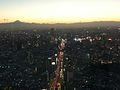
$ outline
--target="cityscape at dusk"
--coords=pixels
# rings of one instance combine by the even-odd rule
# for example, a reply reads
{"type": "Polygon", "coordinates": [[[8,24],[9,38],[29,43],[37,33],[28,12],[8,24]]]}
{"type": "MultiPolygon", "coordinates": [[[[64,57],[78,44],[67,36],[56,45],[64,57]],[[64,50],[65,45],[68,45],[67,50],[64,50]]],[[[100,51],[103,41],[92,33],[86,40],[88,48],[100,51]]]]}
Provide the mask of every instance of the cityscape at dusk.
{"type": "Polygon", "coordinates": [[[0,90],[120,90],[120,0],[0,0],[0,90]]]}

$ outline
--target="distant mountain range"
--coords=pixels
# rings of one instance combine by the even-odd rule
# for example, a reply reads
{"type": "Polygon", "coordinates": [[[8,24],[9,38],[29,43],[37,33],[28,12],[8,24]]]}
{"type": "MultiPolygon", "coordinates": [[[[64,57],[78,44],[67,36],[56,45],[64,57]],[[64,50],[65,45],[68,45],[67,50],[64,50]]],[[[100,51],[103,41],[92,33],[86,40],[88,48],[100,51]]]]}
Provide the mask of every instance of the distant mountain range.
{"type": "Polygon", "coordinates": [[[89,27],[108,27],[106,26],[115,27],[119,27],[120,26],[120,22],[112,21],[105,21],[91,22],[77,23],[66,24],[62,23],[50,24],[46,24],[42,23],[44,24],[34,23],[28,23],[22,22],[18,20],[17,21],[9,23],[0,23],[0,30],[16,30],[20,29],[18,30],[31,29],[43,29],[56,28],[60,28],[58,29],[63,28],[61,29],[66,28],[74,28],[89,27]]]}

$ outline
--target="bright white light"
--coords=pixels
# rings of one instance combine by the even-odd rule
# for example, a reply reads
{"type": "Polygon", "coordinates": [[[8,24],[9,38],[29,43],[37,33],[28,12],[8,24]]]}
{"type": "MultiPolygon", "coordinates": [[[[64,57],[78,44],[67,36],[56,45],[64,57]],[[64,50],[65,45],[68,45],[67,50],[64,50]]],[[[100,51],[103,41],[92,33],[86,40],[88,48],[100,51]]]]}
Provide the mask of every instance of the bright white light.
{"type": "Polygon", "coordinates": [[[109,38],[108,40],[111,41],[113,39],[109,38]]]}
{"type": "Polygon", "coordinates": [[[54,55],[57,56],[57,54],[54,55]]]}
{"type": "Polygon", "coordinates": [[[75,41],[78,41],[76,40],[78,39],[74,38],[75,41]]]}
{"type": "Polygon", "coordinates": [[[49,57],[48,60],[49,58],[49,60],[53,58],[49,57]]]}
{"type": "Polygon", "coordinates": [[[90,43],[91,42],[94,40],[90,39],[90,43]]]}
{"type": "Polygon", "coordinates": [[[50,63],[53,65],[55,65],[55,62],[50,63]]]}
{"type": "Polygon", "coordinates": [[[78,41],[82,42],[82,39],[80,38],[78,38],[78,41]]]}

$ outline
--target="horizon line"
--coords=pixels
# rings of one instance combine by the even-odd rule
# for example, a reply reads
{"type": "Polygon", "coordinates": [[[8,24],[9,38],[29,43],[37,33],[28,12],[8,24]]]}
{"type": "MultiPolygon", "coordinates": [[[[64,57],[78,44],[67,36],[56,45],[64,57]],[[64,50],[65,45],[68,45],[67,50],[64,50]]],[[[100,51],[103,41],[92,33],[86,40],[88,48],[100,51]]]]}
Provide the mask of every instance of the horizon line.
{"type": "Polygon", "coordinates": [[[30,21],[26,22],[28,21],[14,20],[16,21],[4,22],[0,22],[0,24],[5,24],[17,22],[25,23],[36,24],[73,24],[82,23],[86,23],[99,22],[120,22],[119,20],[103,20],[89,21],[84,21],[74,22],[66,23],[68,22],[61,23],[63,22],[57,22],[59,23],[55,22],[57,23],[51,22],[53,23],[45,22],[39,22],[41,23],[37,22],[28,22],[30,21]]]}

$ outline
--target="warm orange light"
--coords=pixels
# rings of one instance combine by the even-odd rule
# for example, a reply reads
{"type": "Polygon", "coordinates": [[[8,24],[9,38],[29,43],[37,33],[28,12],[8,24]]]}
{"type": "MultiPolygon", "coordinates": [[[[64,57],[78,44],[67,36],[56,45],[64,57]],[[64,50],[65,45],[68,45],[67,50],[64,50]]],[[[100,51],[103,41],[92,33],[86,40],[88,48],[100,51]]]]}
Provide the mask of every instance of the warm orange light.
{"type": "Polygon", "coordinates": [[[9,8],[4,10],[2,8],[0,9],[2,13],[1,14],[0,19],[1,17],[0,22],[4,22],[3,19],[4,18],[8,18],[10,23],[10,21],[12,21],[19,20],[27,22],[47,23],[66,23],[81,22],[98,21],[120,21],[120,7],[119,3],[114,1],[115,0],[104,0],[100,1],[96,0],[91,0],[91,2],[88,0],[70,0],[72,1],[64,0],[66,1],[52,2],[48,2],[50,3],[45,2],[40,3],[40,1],[28,3],[29,4],[24,4],[20,7],[13,8],[13,6],[9,11],[9,8]]]}

